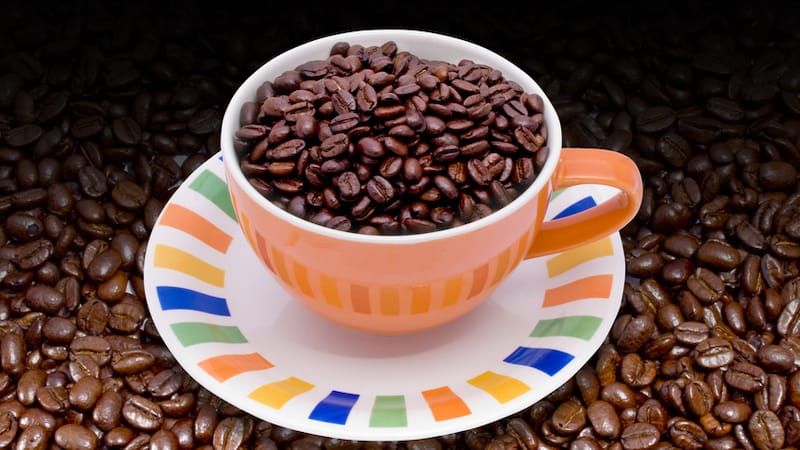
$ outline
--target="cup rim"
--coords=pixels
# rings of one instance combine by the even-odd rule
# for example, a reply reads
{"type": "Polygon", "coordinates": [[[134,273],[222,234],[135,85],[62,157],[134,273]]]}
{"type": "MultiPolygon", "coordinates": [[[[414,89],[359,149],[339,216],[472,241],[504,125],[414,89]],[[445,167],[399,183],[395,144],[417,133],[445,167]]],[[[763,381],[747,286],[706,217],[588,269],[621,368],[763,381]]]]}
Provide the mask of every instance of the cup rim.
{"type": "MultiPolygon", "coordinates": [[[[551,101],[534,79],[516,64],[492,50],[467,40],[444,33],[402,28],[359,29],[358,30],[326,35],[292,47],[271,58],[254,71],[241,83],[232,96],[223,114],[220,136],[220,142],[227,183],[234,183],[260,207],[281,220],[306,232],[329,238],[362,243],[403,245],[435,241],[463,235],[492,226],[517,212],[535,198],[547,185],[555,172],[562,148],[562,132],[560,122],[551,101]],[[362,44],[364,40],[384,42],[404,38],[433,39],[444,42],[451,46],[462,46],[482,58],[472,58],[476,63],[485,64],[500,71],[505,79],[516,82],[527,92],[533,92],[541,96],[544,105],[543,116],[548,132],[547,145],[549,154],[545,163],[532,183],[510,203],[477,220],[455,227],[424,233],[393,235],[369,235],[329,228],[296,216],[281,208],[255,190],[239,167],[239,157],[233,146],[234,134],[239,127],[240,108],[246,101],[254,101],[256,89],[265,81],[272,81],[263,74],[270,71],[282,72],[297,67],[287,62],[298,54],[326,52],[337,42],[347,42],[351,44],[362,44]]],[[[455,57],[447,62],[457,64],[461,57],[455,57]]],[[[415,55],[425,58],[423,52],[413,51],[415,55]]],[[[311,56],[305,60],[323,57],[324,53],[319,56],[311,56]]]]}

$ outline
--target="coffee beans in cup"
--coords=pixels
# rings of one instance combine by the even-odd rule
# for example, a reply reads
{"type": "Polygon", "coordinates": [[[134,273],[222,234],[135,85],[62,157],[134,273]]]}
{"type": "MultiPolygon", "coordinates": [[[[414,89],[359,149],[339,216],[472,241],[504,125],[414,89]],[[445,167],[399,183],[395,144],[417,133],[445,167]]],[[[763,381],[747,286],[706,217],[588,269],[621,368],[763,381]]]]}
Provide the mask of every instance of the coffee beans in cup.
{"type": "Polygon", "coordinates": [[[240,126],[234,136],[242,172],[258,192],[290,213],[320,225],[344,231],[389,235],[432,232],[475,221],[508,204],[530,185],[548,157],[547,129],[542,117],[543,101],[539,95],[527,92],[494,68],[465,59],[456,64],[423,58],[399,49],[392,40],[376,47],[340,42],[332,46],[328,59],[309,61],[262,84],[253,100],[240,109],[240,126]]]}

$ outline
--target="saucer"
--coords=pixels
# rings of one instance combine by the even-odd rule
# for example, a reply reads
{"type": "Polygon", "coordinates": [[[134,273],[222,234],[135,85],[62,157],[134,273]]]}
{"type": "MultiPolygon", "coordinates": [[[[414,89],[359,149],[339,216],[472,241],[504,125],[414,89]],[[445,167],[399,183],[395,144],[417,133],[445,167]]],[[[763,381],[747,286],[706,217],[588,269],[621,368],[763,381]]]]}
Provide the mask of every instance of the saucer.
{"type": "MultiPolygon", "coordinates": [[[[165,206],[149,239],[145,265],[145,288],[150,313],[165,343],[186,372],[216,396],[260,419],[294,430],[333,438],[378,441],[412,440],[443,435],[475,428],[517,413],[545,397],[572,377],[602,344],[620,308],[625,273],[624,255],[618,232],[591,244],[558,254],[524,261],[486,302],[452,323],[411,335],[393,336],[373,335],[341,327],[315,315],[285,293],[252,252],[238,227],[226,185],[221,157],[218,153],[189,176],[165,206]]],[[[551,202],[547,218],[563,217],[590,208],[617,193],[606,186],[583,185],[556,192],[551,202]]]]}

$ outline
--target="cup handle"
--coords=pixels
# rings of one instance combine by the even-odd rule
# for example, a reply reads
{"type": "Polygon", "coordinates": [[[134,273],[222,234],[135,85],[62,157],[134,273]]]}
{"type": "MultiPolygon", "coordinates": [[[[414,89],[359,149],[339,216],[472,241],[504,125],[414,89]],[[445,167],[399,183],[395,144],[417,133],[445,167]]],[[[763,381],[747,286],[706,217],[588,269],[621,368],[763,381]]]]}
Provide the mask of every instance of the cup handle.
{"type": "Polygon", "coordinates": [[[632,160],[623,154],[608,150],[580,148],[563,148],[554,178],[554,190],[582,184],[601,184],[618,188],[621,192],[601,204],[571,216],[544,222],[536,236],[526,256],[530,258],[555,253],[598,240],[620,230],[637,214],[642,200],[643,182],[638,168],[632,160]]]}

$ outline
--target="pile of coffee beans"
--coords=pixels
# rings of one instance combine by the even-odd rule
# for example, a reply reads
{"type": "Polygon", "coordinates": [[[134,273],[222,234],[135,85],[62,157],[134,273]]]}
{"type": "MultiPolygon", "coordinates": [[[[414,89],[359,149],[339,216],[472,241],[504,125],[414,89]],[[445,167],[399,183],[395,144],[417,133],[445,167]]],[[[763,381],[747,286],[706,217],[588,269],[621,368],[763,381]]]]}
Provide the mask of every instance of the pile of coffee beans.
{"type": "Polygon", "coordinates": [[[544,10],[540,2],[522,3],[517,11],[453,9],[431,1],[421,10],[393,5],[340,14],[304,7],[260,11],[254,2],[216,5],[127,2],[111,8],[89,2],[4,6],[0,27],[0,448],[255,449],[501,449],[642,450],[651,449],[768,450],[800,446],[800,39],[793,5],[711,2],[682,9],[672,1],[652,5],[654,13],[567,0],[561,10],[544,10]],[[433,438],[399,442],[356,442],[302,433],[259,420],[207,392],[180,368],[154,328],[142,291],[144,248],[159,211],[189,172],[219,150],[220,115],[240,81],[270,57],[317,36],[354,28],[408,26],[459,34],[502,54],[528,71],[545,90],[560,115],[566,146],[600,146],[623,152],[635,159],[645,179],[645,197],[637,218],[622,231],[628,278],[621,308],[609,336],[591,360],[557,390],[518,413],[478,428],[433,438]]]}
{"type": "Polygon", "coordinates": [[[240,127],[235,134],[235,148],[241,156],[241,170],[259,193],[294,215],[331,228],[367,234],[395,234],[424,233],[453,227],[482,218],[509,203],[531,184],[547,157],[547,129],[543,119],[543,100],[539,95],[525,92],[517,83],[505,79],[499,70],[467,60],[454,63],[421,59],[388,41],[378,47],[341,42],[334,45],[327,59],[307,62],[259,86],[257,100],[245,103],[240,112],[240,127]]]}

